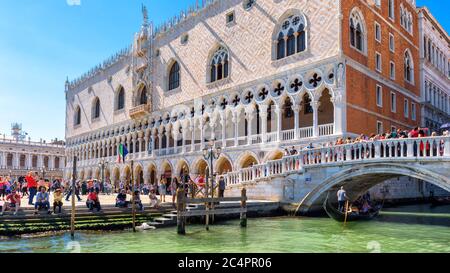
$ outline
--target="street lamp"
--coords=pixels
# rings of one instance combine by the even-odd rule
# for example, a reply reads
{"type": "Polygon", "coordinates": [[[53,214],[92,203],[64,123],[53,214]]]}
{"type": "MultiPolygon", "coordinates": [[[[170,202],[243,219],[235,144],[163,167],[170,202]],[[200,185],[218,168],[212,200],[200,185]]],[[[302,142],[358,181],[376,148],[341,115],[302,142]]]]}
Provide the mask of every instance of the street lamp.
{"type": "Polygon", "coordinates": [[[104,171],[106,167],[108,167],[109,162],[105,161],[106,160],[101,160],[99,164],[98,164],[101,169],[102,180],[103,184],[105,179],[104,175],[104,171]]]}
{"type": "MultiPolygon", "coordinates": [[[[210,160],[209,173],[209,178],[211,182],[211,189],[212,187],[211,194],[212,199],[214,194],[213,175],[213,171],[214,169],[213,164],[213,160],[219,158],[221,154],[221,147],[219,147],[215,148],[215,142],[211,140],[203,150],[203,156],[206,161],[210,160]]],[[[206,183],[206,198],[208,198],[209,190],[208,180],[206,183]]]]}
{"type": "Polygon", "coordinates": [[[46,168],[44,165],[42,168],[41,166],[42,178],[45,182],[45,176],[46,168]]]}

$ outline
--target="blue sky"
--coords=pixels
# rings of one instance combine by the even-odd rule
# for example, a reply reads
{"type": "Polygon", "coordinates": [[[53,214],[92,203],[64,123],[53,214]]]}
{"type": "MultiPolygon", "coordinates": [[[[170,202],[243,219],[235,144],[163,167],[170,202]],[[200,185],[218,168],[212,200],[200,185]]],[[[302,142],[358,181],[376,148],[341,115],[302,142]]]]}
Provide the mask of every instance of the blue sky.
{"type": "MultiPolygon", "coordinates": [[[[150,19],[157,24],[194,4],[196,0],[23,0],[1,0],[0,9],[0,134],[10,134],[10,123],[15,122],[22,123],[24,128],[34,140],[42,139],[64,138],[65,107],[64,86],[66,76],[72,79],[77,77],[119,50],[131,44],[134,33],[139,30],[142,19],[141,12],[142,2],[148,7],[150,19]]],[[[418,6],[427,5],[433,14],[449,32],[450,29],[450,19],[448,15],[450,0],[417,0],[418,6]]]]}

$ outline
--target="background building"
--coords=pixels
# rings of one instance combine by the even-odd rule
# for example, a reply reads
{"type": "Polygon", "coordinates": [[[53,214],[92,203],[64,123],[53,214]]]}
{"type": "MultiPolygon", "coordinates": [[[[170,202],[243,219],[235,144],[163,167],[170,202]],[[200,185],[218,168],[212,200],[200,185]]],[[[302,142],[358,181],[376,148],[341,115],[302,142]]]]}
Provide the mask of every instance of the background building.
{"type": "Polygon", "coordinates": [[[36,142],[31,141],[30,139],[26,140],[27,133],[23,132],[20,124],[12,124],[11,137],[7,137],[4,134],[0,139],[0,176],[2,177],[9,176],[15,178],[26,175],[30,171],[37,172],[40,177],[45,177],[46,179],[57,178],[63,178],[65,165],[65,146],[63,141],[54,140],[49,143],[44,141],[36,142]]]}
{"type": "Polygon", "coordinates": [[[450,122],[450,39],[447,33],[426,7],[418,9],[419,17],[420,47],[420,71],[422,91],[422,125],[438,132],[442,125],[450,122]]]}

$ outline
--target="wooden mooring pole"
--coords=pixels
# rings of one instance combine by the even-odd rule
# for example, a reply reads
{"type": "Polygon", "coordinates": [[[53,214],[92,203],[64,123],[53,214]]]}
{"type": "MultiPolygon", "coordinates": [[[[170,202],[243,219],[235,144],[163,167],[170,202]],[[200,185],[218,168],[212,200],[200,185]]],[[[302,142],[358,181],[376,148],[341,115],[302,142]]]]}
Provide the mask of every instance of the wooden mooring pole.
{"type": "Polygon", "coordinates": [[[177,202],[177,231],[179,235],[185,235],[186,219],[186,217],[184,213],[186,212],[186,200],[185,193],[184,189],[178,189],[176,194],[177,202]]]}
{"type": "Polygon", "coordinates": [[[242,210],[240,214],[240,226],[243,227],[247,227],[247,213],[243,210],[247,208],[247,206],[246,199],[247,201],[246,192],[246,188],[243,188],[241,191],[241,208],[242,210]]]}
{"type": "Polygon", "coordinates": [[[76,177],[77,165],[77,156],[74,156],[73,161],[73,165],[72,184],[72,198],[71,202],[72,206],[71,211],[71,238],[74,239],[75,233],[75,195],[76,185],[76,181],[77,175],[76,177]]]}
{"type": "Polygon", "coordinates": [[[133,232],[136,232],[136,210],[135,199],[135,195],[134,190],[135,192],[134,174],[134,162],[132,159],[131,164],[131,188],[132,188],[131,192],[132,198],[131,196],[132,208],[132,224],[133,232]]]}

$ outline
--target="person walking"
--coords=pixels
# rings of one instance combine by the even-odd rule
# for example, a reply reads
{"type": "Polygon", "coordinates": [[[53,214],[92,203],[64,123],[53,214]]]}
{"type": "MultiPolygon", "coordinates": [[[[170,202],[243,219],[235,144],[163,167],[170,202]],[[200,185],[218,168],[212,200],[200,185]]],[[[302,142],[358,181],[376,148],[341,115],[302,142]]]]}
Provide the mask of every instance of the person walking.
{"type": "Polygon", "coordinates": [[[343,212],[343,211],[345,207],[345,203],[348,199],[346,193],[346,192],[343,185],[337,193],[339,207],[338,208],[339,211],[343,212]]]}
{"type": "Polygon", "coordinates": [[[226,188],[226,184],[225,180],[223,176],[221,176],[219,180],[219,198],[223,198],[224,197],[224,193],[226,188]]]}
{"type": "Polygon", "coordinates": [[[178,180],[175,176],[175,178],[173,178],[171,182],[170,189],[172,197],[172,202],[173,206],[175,206],[176,196],[177,191],[178,187],[178,180]]]}
{"type": "Polygon", "coordinates": [[[75,188],[74,190],[72,184],[69,188],[69,190],[66,196],[66,199],[64,200],[68,201],[72,194],[72,191],[75,190],[75,194],[78,200],[78,202],[82,201],[82,200],[79,195],[80,191],[80,187],[78,183],[75,183],[75,188]]]}

